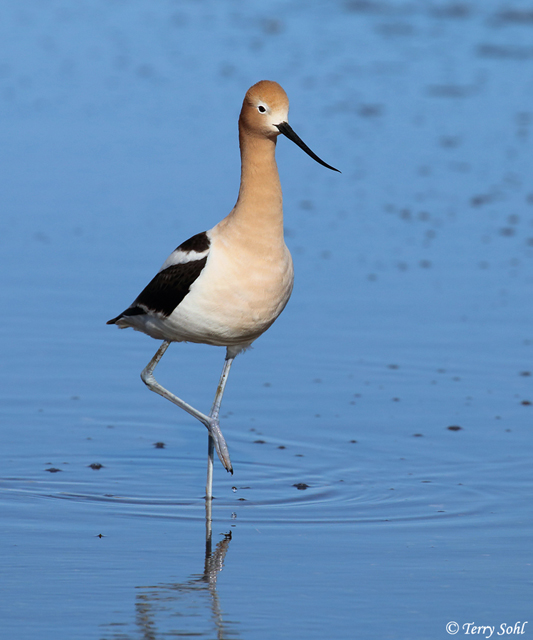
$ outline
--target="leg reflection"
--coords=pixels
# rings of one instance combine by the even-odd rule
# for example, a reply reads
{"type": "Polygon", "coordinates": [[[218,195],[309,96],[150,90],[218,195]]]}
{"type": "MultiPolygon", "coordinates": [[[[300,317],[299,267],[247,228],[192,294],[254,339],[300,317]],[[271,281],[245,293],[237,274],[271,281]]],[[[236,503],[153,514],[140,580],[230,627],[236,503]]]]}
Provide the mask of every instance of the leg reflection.
{"type": "MultiPolygon", "coordinates": [[[[224,619],[224,613],[217,591],[217,578],[223,568],[232,537],[230,531],[219,540],[213,550],[212,533],[212,501],[208,499],[205,503],[206,512],[205,533],[205,556],[203,573],[190,575],[183,583],[163,583],[153,586],[139,586],[135,606],[137,631],[144,638],[153,638],[168,635],[204,637],[225,640],[238,638],[239,634],[235,627],[235,623],[224,619]]],[[[131,636],[120,636],[128,639],[131,636]]]]}

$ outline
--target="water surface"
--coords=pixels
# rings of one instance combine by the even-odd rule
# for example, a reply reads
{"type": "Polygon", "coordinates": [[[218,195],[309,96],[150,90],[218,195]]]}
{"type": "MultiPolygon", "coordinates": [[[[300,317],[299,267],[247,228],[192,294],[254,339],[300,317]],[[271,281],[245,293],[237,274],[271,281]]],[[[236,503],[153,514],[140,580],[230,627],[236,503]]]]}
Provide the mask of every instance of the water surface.
{"type": "MultiPolygon", "coordinates": [[[[533,19],[527,2],[260,2],[65,3],[3,3],[0,74],[2,208],[0,242],[4,320],[0,328],[3,465],[0,480],[3,561],[1,619],[6,637],[120,640],[143,638],[447,638],[446,623],[492,626],[527,622],[531,606],[532,305],[533,209],[531,162],[533,19]],[[340,176],[318,166],[287,141],[279,140],[278,158],[285,199],[287,241],[295,260],[296,282],[292,301],[277,322],[233,367],[223,406],[223,427],[236,473],[232,476],[216,465],[211,546],[207,545],[204,492],[207,437],[203,427],[145,388],[137,377],[158,346],[144,335],[104,325],[127,305],[182,240],[215,224],[235,203],[239,173],[236,123],[244,91],[262,77],[280,81],[291,98],[291,125],[322,158],[343,170],[340,176]]],[[[209,408],[222,365],[223,349],[174,344],[157,370],[160,381],[199,408],[209,408]]]]}

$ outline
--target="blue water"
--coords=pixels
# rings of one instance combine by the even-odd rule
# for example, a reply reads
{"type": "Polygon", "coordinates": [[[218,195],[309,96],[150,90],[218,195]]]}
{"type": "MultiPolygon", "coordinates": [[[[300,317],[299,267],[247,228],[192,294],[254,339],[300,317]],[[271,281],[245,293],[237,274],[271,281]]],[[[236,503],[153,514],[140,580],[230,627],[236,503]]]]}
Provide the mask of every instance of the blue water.
{"type": "MultiPolygon", "coordinates": [[[[529,2],[395,2],[383,0],[332,2],[77,2],[9,1],[0,6],[0,174],[1,178],[0,257],[3,321],[0,325],[2,469],[0,473],[1,635],[10,638],[127,640],[172,637],[266,639],[447,639],[446,624],[455,621],[461,638],[473,623],[507,635],[530,618],[532,595],[531,513],[533,397],[533,198],[531,148],[533,120],[533,13],[529,2]],[[234,205],[240,176],[236,121],[246,88],[263,77],[281,82],[291,101],[291,125],[318,155],[343,171],[341,176],[318,166],[287,140],[278,141],[278,161],[284,190],[287,242],[295,260],[296,280],[292,301],[273,327],[233,366],[222,409],[222,425],[236,474],[215,467],[212,542],[207,554],[204,493],[207,438],[204,427],[145,388],[138,376],[158,346],[150,337],[104,325],[131,302],[179,242],[214,225],[234,205]]],[[[160,381],[201,410],[210,408],[225,351],[199,345],[172,345],[157,370],[160,381]]]]}

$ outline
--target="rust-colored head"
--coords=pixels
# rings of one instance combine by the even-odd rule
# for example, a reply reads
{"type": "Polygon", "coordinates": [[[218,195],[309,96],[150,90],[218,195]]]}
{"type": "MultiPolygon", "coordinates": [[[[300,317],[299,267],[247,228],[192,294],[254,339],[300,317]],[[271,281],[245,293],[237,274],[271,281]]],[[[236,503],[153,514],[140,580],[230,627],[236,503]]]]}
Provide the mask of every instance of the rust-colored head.
{"type": "Polygon", "coordinates": [[[239,125],[243,134],[252,137],[267,138],[274,140],[281,133],[291,140],[301,148],[311,157],[320,164],[335,171],[339,171],[323,161],[313,153],[292,129],[288,123],[289,102],[286,93],[278,83],[271,81],[263,80],[252,86],[247,92],[244,99],[239,121],[239,125]]]}
{"type": "Polygon", "coordinates": [[[247,92],[244,99],[239,121],[245,132],[249,135],[274,138],[281,133],[275,125],[288,121],[289,102],[286,93],[278,83],[272,81],[264,80],[252,86],[247,92]]]}

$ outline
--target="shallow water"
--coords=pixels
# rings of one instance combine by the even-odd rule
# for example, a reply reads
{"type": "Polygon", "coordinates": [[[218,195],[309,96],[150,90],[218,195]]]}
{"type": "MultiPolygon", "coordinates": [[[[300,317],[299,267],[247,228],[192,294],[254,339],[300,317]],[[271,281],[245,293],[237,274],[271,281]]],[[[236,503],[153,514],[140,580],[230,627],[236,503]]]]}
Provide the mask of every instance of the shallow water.
{"type": "MultiPolygon", "coordinates": [[[[531,182],[533,20],[528,2],[490,2],[186,3],[78,3],[75,7],[57,1],[2,5],[0,78],[2,208],[0,242],[4,320],[0,328],[3,459],[0,480],[2,570],[0,610],[4,637],[21,639],[248,638],[446,638],[446,624],[455,620],[463,637],[472,623],[516,636],[531,612],[533,334],[532,329],[533,188],[531,182]],[[158,347],[153,340],[132,331],[118,332],[104,323],[130,303],[177,243],[217,222],[235,203],[239,172],[236,122],[244,90],[263,77],[279,80],[291,98],[291,125],[316,153],[344,172],[339,176],[318,166],[283,139],[277,151],[285,198],[287,242],[294,256],[297,277],[292,300],[279,320],[233,367],[224,402],[222,426],[234,464],[234,477],[216,465],[211,550],[207,545],[204,493],[207,440],[204,428],[144,387],[137,376],[158,347]]],[[[224,350],[194,345],[173,345],[157,369],[160,381],[199,408],[209,408],[222,365],[224,350]]]]}

